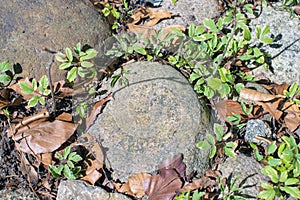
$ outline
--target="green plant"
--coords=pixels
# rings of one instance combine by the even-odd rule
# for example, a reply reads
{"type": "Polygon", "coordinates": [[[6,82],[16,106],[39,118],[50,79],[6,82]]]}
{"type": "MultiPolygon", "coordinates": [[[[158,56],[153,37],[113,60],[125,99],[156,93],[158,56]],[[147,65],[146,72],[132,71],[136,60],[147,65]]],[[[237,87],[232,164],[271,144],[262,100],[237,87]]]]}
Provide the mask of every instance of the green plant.
{"type": "Polygon", "coordinates": [[[235,178],[231,181],[232,180],[228,181],[230,179],[222,179],[225,180],[227,181],[225,183],[224,183],[221,178],[222,177],[218,177],[218,184],[221,191],[220,196],[219,194],[220,199],[225,200],[244,200],[248,199],[240,195],[239,193],[242,188],[243,187],[237,187],[235,186],[237,181],[240,178],[238,177],[235,178]]]}
{"type": "Polygon", "coordinates": [[[9,75],[9,72],[11,72],[11,68],[10,63],[9,61],[5,61],[0,63],[0,88],[2,88],[6,86],[11,80],[11,75],[9,75]]]}
{"type": "Polygon", "coordinates": [[[300,102],[299,98],[300,94],[300,87],[296,84],[298,83],[294,83],[287,89],[289,90],[284,90],[284,96],[285,96],[291,100],[289,101],[293,104],[297,104],[296,105],[300,106],[300,102]]]}
{"type": "Polygon", "coordinates": [[[29,107],[33,107],[40,103],[43,105],[45,104],[45,98],[52,92],[48,89],[49,83],[48,79],[46,75],[43,75],[40,79],[38,83],[36,79],[33,79],[31,82],[27,81],[23,81],[19,83],[21,90],[21,92],[27,95],[34,94],[34,96],[28,101],[28,105],[29,107]]]}
{"type": "Polygon", "coordinates": [[[195,191],[192,192],[192,193],[189,191],[184,192],[178,196],[175,197],[175,200],[200,200],[203,195],[204,197],[205,193],[206,192],[200,192],[197,190],[195,191]]]}
{"type": "Polygon", "coordinates": [[[226,117],[225,120],[233,123],[233,125],[234,125],[239,129],[243,128],[247,123],[246,122],[242,123],[241,122],[243,118],[244,122],[246,120],[248,120],[248,116],[252,113],[253,109],[253,106],[250,106],[248,110],[244,102],[241,102],[241,106],[243,113],[243,115],[242,116],[238,114],[235,114],[235,113],[231,116],[226,117]]]}
{"type": "Polygon", "coordinates": [[[79,77],[84,78],[92,78],[96,76],[97,75],[97,71],[95,68],[93,63],[86,60],[89,60],[95,57],[98,53],[97,51],[91,48],[85,49],[81,48],[81,44],[79,43],[75,46],[74,51],[76,55],[77,56],[73,55],[73,54],[70,48],[66,48],[65,50],[65,54],[61,53],[58,53],[55,57],[57,61],[62,62],[62,63],[59,67],[59,69],[64,70],[68,70],[67,77],[67,81],[71,82],[75,81],[75,79],[79,77]]]}
{"type": "Polygon", "coordinates": [[[76,163],[82,160],[82,157],[75,152],[71,152],[71,147],[69,146],[67,147],[66,147],[62,154],[61,154],[57,152],[55,155],[59,160],[61,164],[57,167],[58,166],[49,165],[49,169],[51,173],[54,178],[58,178],[62,175],[62,171],[65,177],[69,179],[75,179],[79,177],[80,176],[81,168],[80,166],[75,166],[76,163]]]}
{"type": "Polygon", "coordinates": [[[300,143],[297,143],[294,137],[290,136],[282,136],[282,142],[277,146],[275,142],[270,144],[267,149],[267,155],[262,159],[268,163],[261,171],[264,174],[268,176],[272,181],[268,183],[262,181],[261,186],[264,190],[259,193],[258,198],[270,200],[275,198],[275,195],[281,199],[287,194],[295,198],[300,198],[300,192],[299,187],[300,181],[299,176],[300,178],[300,143]]]}
{"type": "Polygon", "coordinates": [[[200,141],[196,146],[202,150],[210,150],[209,158],[213,158],[215,155],[217,151],[217,146],[223,146],[224,154],[230,157],[235,158],[235,155],[234,150],[237,146],[237,144],[236,143],[232,141],[228,142],[226,141],[229,137],[230,139],[231,134],[230,132],[226,134],[222,125],[215,123],[214,126],[214,132],[216,136],[216,140],[215,137],[213,135],[209,134],[206,135],[206,140],[200,141]]]}

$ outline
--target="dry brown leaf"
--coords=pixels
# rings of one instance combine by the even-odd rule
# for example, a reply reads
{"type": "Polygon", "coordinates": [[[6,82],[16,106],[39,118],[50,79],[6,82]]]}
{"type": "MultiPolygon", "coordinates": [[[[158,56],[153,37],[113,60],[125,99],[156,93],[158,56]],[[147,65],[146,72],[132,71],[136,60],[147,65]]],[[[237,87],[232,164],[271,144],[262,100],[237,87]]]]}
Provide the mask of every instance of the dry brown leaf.
{"type": "Polygon", "coordinates": [[[176,171],[181,177],[185,177],[186,168],[186,164],[183,161],[183,155],[181,154],[177,154],[179,155],[174,156],[163,161],[158,168],[159,173],[160,171],[172,169],[176,171]]]}
{"type": "Polygon", "coordinates": [[[263,87],[269,90],[271,94],[278,95],[283,95],[283,91],[288,89],[290,85],[285,83],[279,85],[278,84],[264,85],[263,86],[263,87]]]}
{"type": "Polygon", "coordinates": [[[161,170],[159,174],[155,175],[153,175],[148,179],[144,182],[144,190],[149,200],[169,200],[173,199],[176,194],[176,191],[180,189],[181,188],[183,183],[175,170],[161,170]]]}
{"type": "Polygon", "coordinates": [[[282,98],[285,96],[279,95],[273,95],[260,92],[252,89],[244,88],[241,90],[240,97],[241,98],[252,101],[256,102],[260,101],[267,102],[265,101],[270,101],[274,100],[278,98],[282,98]]]}
{"type": "Polygon", "coordinates": [[[287,114],[284,119],[286,125],[293,133],[300,125],[300,111],[299,107],[295,104],[291,104],[290,102],[286,102],[283,109],[287,114]]]}
{"type": "Polygon", "coordinates": [[[189,183],[179,190],[180,192],[189,191],[194,191],[192,190],[207,188],[205,187],[217,185],[217,181],[215,180],[213,180],[207,177],[203,177],[198,179],[197,179],[190,183],[189,183]]]}
{"type": "Polygon", "coordinates": [[[80,179],[83,180],[84,180],[88,182],[93,185],[100,179],[102,175],[98,170],[104,166],[102,165],[96,160],[90,160],[91,164],[91,165],[88,166],[86,171],[86,175],[80,179]]]}
{"type": "Polygon", "coordinates": [[[243,113],[242,108],[239,102],[231,100],[224,100],[217,102],[215,105],[215,107],[220,118],[220,119],[224,121],[227,116],[232,116],[234,114],[241,114],[243,113]]]}
{"type": "MultiPolygon", "coordinates": [[[[47,118],[45,118],[47,112],[43,112],[45,113],[40,113],[34,116],[27,118],[15,126],[14,130],[10,131],[10,135],[13,135],[13,139],[19,143],[15,143],[20,149],[22,151],[26,153],[30,153],[35,155],[37,154],[48,153],[52,152],[60,147],[63,143],[67,141],[77,128],[77,125],[67,121],[55,120],[53,122],[47,121],[47,118]]],[[[66,119],[66,116],[63,117],[66,119]]]]}
{"type": "Polygon", "coordinates": [[[280,99],[276,99],[273,101],[263,102],[257,101],[259,102],[255,102],[259,105],[262,106],[263,109],[268,112],[277,120],[279,120],[281,117],[283,113],[282,111],[277,109],[278,108],[280,103],[281,103],[282,99],[278,98],[280,99]]]}
{"type": "Polygon", "coordinates": [[[101,111],[105,103],[113,99],[112,94],[109,94],[106,98],[102,99],[99,101],[94,105],[90,114],[86,119],[86,129],[88,129],[93,123],[97,116],[101,111]]]}
{"type": "Polygon", "coordinates": [[[22,173],[26,178],[27,176],[27,180],[29,180],[31,184],[37,184],[39,180],[39,177],[37,172],[34,167],[30,164],[26,157],[22,154],[21,157],[21,162],[20,169],[22,173]]]}
{"type": "Polygon", "coordinates": [[[36,155],[36,156],[41,163],[44,163],[42,164],[49,166],[47,165],[53,164],[52,161],[52,153],[43,153],[45,154],[40,154],[36,155]]]}
{"type": "Polygon", "coordinates": [[[145,196],[144,185],[145,181],[151,177],[151,175],[147,173],[140,173],[129,177],[128,180],[128,182],[124,184],[115,184],[116,188],[116,189],[118,192],[127,194],[133,196],[137,198],[143,198],[141,197],[145,196]]]}

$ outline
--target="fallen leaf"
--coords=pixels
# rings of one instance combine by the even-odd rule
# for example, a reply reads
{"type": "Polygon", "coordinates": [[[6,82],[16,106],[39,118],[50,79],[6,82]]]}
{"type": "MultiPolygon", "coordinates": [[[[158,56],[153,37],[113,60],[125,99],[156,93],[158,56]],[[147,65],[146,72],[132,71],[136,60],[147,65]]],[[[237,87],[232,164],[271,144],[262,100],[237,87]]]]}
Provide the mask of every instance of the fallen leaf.
{"type": "Polygon", "coordinates": [[[77,125],[67,121],[55,120],[52,122],[46,120],[47,113],[40,113],[34,116],[27,118],[15,126],[13,131],[11,129],[10,134],[16,142],[17,140],[16,146],[20,147],[20,150],[26,153],[30,153],[35,155],[37,154],[48,153],[52,152],[60,147],[63,143],[67,141],[77,128],[77,125]],[[35,119],[36,121],[32,120],[35,119]]]}
{"type": "Polygon", "coordinates": [[[283,109],[287,113],[284,119],[284,121],[287,127],[293,132],[300,126],[300,111],[299,107],[295,104],[291,104],[290,102],[286,102],[283,109]]]}
{"type": "Polygon", "coordinates": [[[213,186],[217,185],[217,181],[204,176],[205,177],[202,177],[193,181],[190,183],[189,183],[179,190],[179,192],[192,191],[198,189],[202,190],[200,189],[207,188],[209,186],[213,186]]]}
{"type": "Polygon", "coordinates": [[[116,188],[117,191],[121,193],[127,194],[133,196],[137,198],[143,198],[141,197],[145,196],[144,185],[145,181],[149,179],[151,176],[150,174],[146,173],[140,173],[129,177],[127,183],[123,184],[115,184],[116,188]]]}
{"type": "Polygon", "coordinates": [[[85,176],[80,179],[83,180],[84,180],[88,182],[93,185],[100,179],[102,175],[98,170],[103,167],[97,160],[90,160],[91,164],[91,165],[88,166],[85,173],[87,174],[85,176]]]}
{"type": "Polygon", "coordinates": [[[224,121],[227,116],[232,116],[233,114],[237,114],[241,115],[243,113],[242,108],[239,102],[231,100],[223,100],[221,101],[220,101],[215,104],[215,108],[221,120],[224,121]]]}
{"type": "Polygon", "coordinates": [[[240,93],[240,98],[241,98],[252,101],[256,102],[260,101],[267,102],[265,101],[270,101],[274,100],[278,98],[284,98],[284,96],[280,95],[273,95],[260,92],[252,89],[244,88],[243,88],[240,93]]]}
{"type": "Polygon", "coordinates": [[[145,193],[148,197],[149,200],[169,200],[173,199],[176,194],[176,191],[180,189],[181,188],[183,183],[175,170],[161,170],[159,174],[155,175],[153,175],[148,179],[144,182],[144,189],[145,193]]]}
{"type": "Polygon", "coordinates": [[[179,154],[177,155],[167,159],[161,163],[161,164],[158,168],[159,173],[160,171],[172,169],[176,171],[181,177],[185,177],[186,168],[186,164],[183,161],[183,155],[181,154],[179,154]]]}
{"type": "Polygon", "coordinates": [[[102,99],[99,101],[94,105],[90,114],[86,119],[86,130],[93,124],[97,116],[101,111],[105,103],[113,99],[112,94],[109,94],[106,98],[102,99]]]}
{"type": "Polygon", "coordinates": [[[270,91],[271,94],[276,95],[283,95],[283,91],[288,89],[291,86],[288,84],[284,83],[279,85],[278,84],[264,85],[262,86],[265,88],[269,91],[270,91]]]}

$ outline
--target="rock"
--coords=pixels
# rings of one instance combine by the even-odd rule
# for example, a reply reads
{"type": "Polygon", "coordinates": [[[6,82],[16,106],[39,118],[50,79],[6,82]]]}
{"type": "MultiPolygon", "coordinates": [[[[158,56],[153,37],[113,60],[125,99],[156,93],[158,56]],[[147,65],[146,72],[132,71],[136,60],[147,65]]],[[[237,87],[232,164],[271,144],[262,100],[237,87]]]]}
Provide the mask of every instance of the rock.
{"type": "Polygon", "coordinates": [[[267,145],[267,143],[265,141],[257,139],[256,137],[269,138],[271,137],[272,133],[270,129],[264,121],[257,119],[255,120],[250,120],[247,122],[245,135],[244,137],[247,142],[252,142],[258,144],[267,145]]]}
{"type": "Polygon", "coordinates": [[[208,167],[208,153],[200,150],[196,148],[196,144],[205,138],[207,132],[211,130],[209,116],[209,112],[204,102],[200,101],[187,80],[177,71],[169,66],[151,62],[138,62],[125,67],[130,72],[124,76],[129,79],[129,87],[117,86],[113,88],[114,94],[114,100],[109,102],[104,109],[102,113],[91,127],[89,133],[101,141],[106,157],[106,165],[114,170],[112,175],[114,179],[127,180],[127,177],[136,173],[145,172],[154,172],[162,161],[179,153],[184,153],[184,161],[187,165],[188,171],[196,170],[201,176],[208,167]]]}
{"type": "MultiPolygon", "coordinates": [[[[51,60],[51,54],[42,50],[42,45],[54,51],[63,51],[66,47],[73,48],[78,42],[92,46],[96,46],[100,40],[101,42],[110,35],[109,26],[104,17],[98,14],[89,0],[50,0],[32,0],[28,1],[18,0],[3,0],[0,6],[0,22],[1,26],[0,33],[0,61],[8,60],[12,63],[18,63],[23,67],[23,76],[35,77],[39,77],[46,73],[46,67],[51,60]]],[[[56,80],[62,78],[63,71],[59,72],[56,68],[58,64],[57,62],[52,69],[52,77],[56,80]]]]}
{"type": "Polygon", "coordinates": [[[195,25],[201,24],[204,19],[207,18],[212,18],[219,15],[218,8],[218,4],[217,0],[178,0],[175,4],[171,3],[171,0],[163,0],[161,4],[161,7],[155,8],[155,10],[160,10],[160,9],[169,11],[173,14],[177,14],[179,16],[177,16],[172,19],[166,19],[162,21],[156,25],[154,27],[158,29],[171,25],[182,25],[186,27],[187,27],[192,23],[197,24],[195,25]]]}
{"type": "Polygon", "coordinates": [[[254,71],[255,74],[263,74],[272,81],[276,83],[281,83],[285,82],[290,84],[294,82],[300,83],[300,34],[299,17],[291,18],[289,12],[283,10],[281,11],[270,6],[268,7],[264,7],[262,14],[258,19],[250,21],[254,31],[256,25],[260,25],[261,28],[266,25],[270,25],[270,32],[275,40],[274,44],[269,45],[263,49],[267,52],[271,54],[272,58],[271,60],[272,64],[273,71],[266,71],[262,66],[254,71]]]}
{"type": "Polygon", "coordinates": [[[243,154],[238,154],[236,158],[229,158],[223,163],[218,166],[218,171],[219,169],[222,173],[222,177],[224,177],[228,178],[228,177],[232,176],[232,180],[235,178],[239,177],[235,186],[238,187],[241,182],[242,184],[241,186],[247,187],[240,190],[240,194],[250,195],[246,198],[249,199],[257,199],[256,196],[258,195],[259,191],[259,187],[261,182],[266,182],[269,180],[267,176],[263,175],[260,171],[263,167],[260,163],[256,161],[253,157],[249,157],[243,154]]]}
{"type": "Polygon", "coordinates": [[[6,189],[4,190],[0,190],[0,199],[3,200],[36,200],[38,199],[30,189],[19,188],[19,189],[14,190],[10,191],[6,189]]]}
{"type": "Polygon", "coordinates": [[[100,187],[98,187],[90,185],[82,181],[68,180],[66,181],[61,181],[58,187],[57,200],[65,200],[69,199],[76,200],[130,200],[130,198],[126,196],[119,193],[114,193],[108,192],[100,187]]]}

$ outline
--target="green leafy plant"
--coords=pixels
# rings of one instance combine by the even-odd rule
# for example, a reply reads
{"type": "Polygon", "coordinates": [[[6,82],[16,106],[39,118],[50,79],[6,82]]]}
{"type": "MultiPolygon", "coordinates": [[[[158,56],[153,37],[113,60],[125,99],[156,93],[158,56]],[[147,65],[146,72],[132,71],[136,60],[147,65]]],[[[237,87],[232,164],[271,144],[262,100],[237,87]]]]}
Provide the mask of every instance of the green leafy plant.
{"type": "Polygon", "coordinates": [[[242,187],[236,187],[236,183],[239,178],[240,177],[237,177],[230,181],[227,181],[228,179],[226,181],[226,183],[223,182],[221,178],[222,177],[218,177],[218,184],[221,192],[219,196],[220,199],[225,200],[244,200],[248,199],[244,197],[240,194],[240,189],[241,191],[242,187]]]}
{"type": "Polygon", "coordinates": [[[252,113],[253,109],[253,106],[250,106],[248,110],[244,102],[241,102],[241,106],[243,113],[243,115],[242,116],[238,114],[235,114],[235,113],[231,116],[226,117],[225,120],[233,123],[233,125],[234,125],[239,129],[243,128],[247,123],[246,122],[242,123],[241,122],[243,118],[243,121],[248,121],[249,117],[248,116],[252,113]]]}
{"type": "Polygon", "coordinates": [[[286,97],[289,98],[291,103],[300,106],[300,99],[299,101],[300,93],[300,87],[296,84],[298,83],[293,83],[289,88],[288,90],[284,90],[284,92],[283,92],[286,97]]]}
{"type": "Polygon", "coordinates": [[[300,143],[297,143],[294,137],[290,136],[282,136],[282,142],[277,146],[275,142],[273,142],[268,146],[267,151],[267,155],[262,159],[268,163],[261,171],[264,174],[268,176],[272,181],[268,183],[262,181],[261,186],[264,190],[259,193],[258,198],[270,200],[275,198],[275,196],[282,198],[287,194],[295,198],[300,198],[300,192],[299,188],[300,178],[300,143]]]}
{"type": "Polygon", "coordinates": [[[21,90],[21,92],[27,95],[34,94],[35,94],[28,102],[28,106],[31,107],[33,107],[40,103],[43,105],[45,104],[45,99],[51,92],[51,90],[47,89],[49,87],[49,83],[48,79],[46,75],[43,75],[37,83],[37,80],[35,79],[34,78],[31,82],[31,83],[27,81],[23,81],[19,83],[21,90]]]}
{"type": "Polygon", "coordinates": [[[11,76],[7,73],[11,71],[10,61],[9,63],[9,61],[5,61],[0,63],[0,88],[2,88],[6,85],[11,81],[11,76]]]}
{"type": "Polygon", "coordinates": [[[197,190],[195,191],[192,192],[192,193],[189,191],[184,192],[178,196],[175,197],[175,200],[200,200],[203,195],[204,197],[205,193],[206,192],[200,192],[197,190]]]}
{"type": "Polygon", "coordinates": [[[79,77],[84,78],[92,78],[96,76],[97,75],[97,71],[95,68],[93,63],[86,60],[89,60],[95,57],[98,53],[97,51],[91,48],[87,49],[88,50],[83,50],[80,43],[79,43],[75,46],[74,50],[75,54],[74,56],[73,53],[71,49],[70,48],[66,48],[65,50],[65,54],[61,53],[58,53],[55,57],[57,61],[62,62],[62,63],[59,67],[59,69],[64,70],[68,70],[67,77],[67,81],[71,82],[75,81],[75,79],[79,77]]]}
{"type": "Polygon", "coordinates": [[[202,150],[208,150],[210,151],[209,158],[213,158],[215,155],[217,151],[217,146],[223,146],[224,153],[228,156],[234,158],[236,157],[234,151],[234,150],[237,146],[236,143],[231,141],[229,142],[225,141],[231,136],[231,133],[230,132],[226,134],[222,125],[215,123],[214,126],[214,132],[216,136],[216,139],[213,135],[209,134],[206,135],[206,140],[200,141],[196,146],[202,150]]]}
{"type": "Polygon", "coordinates": [[[59,178],[62,174],[62,172],[64,176],[69,179],[75,179],[79,177],[80,177],[81,167],[79,166],[75,166],[76,163],[82,160],[82,157],[75,152],[71,152],[71,147],[69,146],[64,149],[63,154],[57,153],[55,155],[59,160],[61,164],[58,166],[49,165],[49,169],[51,173],[54,178],[59,178]]]}

